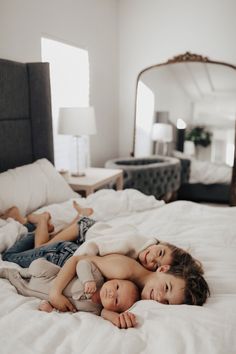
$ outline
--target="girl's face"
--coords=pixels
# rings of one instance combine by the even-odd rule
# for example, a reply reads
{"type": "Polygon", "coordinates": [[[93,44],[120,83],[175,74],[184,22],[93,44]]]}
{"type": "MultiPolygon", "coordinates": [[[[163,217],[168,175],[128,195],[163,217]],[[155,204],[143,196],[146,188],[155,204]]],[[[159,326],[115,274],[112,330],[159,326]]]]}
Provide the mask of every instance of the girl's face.
{"type": "Polygon", "coordinates": [[[147,269],[151,271],[156,271],[156,269],[162,265],[171,265],[172,261],[172,252],[169,247],[160,243],[156,245],[152,245],[147,248],[139,253],[138,258],[139,262],[147,269]]]}

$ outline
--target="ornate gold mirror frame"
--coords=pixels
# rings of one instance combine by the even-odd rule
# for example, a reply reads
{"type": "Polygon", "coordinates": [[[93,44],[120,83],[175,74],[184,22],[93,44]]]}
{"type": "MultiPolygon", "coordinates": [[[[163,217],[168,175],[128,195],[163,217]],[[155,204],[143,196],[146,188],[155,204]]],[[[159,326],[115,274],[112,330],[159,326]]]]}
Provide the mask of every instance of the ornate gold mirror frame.
{"type": "MultiPolygon", "coordinates": [[[[172,64],[184,62],[199,62],[203,63],[216,64],[228,67],[236,70],[236,66],[225,62],[215,61],[201,55],[195,54],[188,52],[184,53],[186,54],[182,54],[170,59],[165,62],[158,64],[150,66],[141,71],[138,76],[136,82],[135,100],[134,117],[134,124],[133,145],[133,149],[131,153],[131,157],[135,155],[136,132],[136,124],[137,104],[138,84],[142,74],[151,69],[156,68],[167,65],[172,64]]],[[[235,127],[234,148],[234,162],[232,170],[232,176],[230,190],[230,206],[236,206],[236,121],[235,123],[235,127]]]]}

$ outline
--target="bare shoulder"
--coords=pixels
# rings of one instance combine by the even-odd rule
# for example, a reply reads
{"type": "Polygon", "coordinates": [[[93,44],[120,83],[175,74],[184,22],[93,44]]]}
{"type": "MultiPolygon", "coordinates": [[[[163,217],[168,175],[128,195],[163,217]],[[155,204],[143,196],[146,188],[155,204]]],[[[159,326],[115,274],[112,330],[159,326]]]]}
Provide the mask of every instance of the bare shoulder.
{"type": "Polygon", "coordinates": [[[98,257],[100,256],[93,257],[92,261],[96,264],[104,276],[109,279],[117,278],[122,279],[130,279],[134,273],[135,273],[139,270],[136,268],[140,265],[133,259],[123,255],[117,254],[111,254],[106,256],[98,257]]]}
{"type": "Polygon", "coordinates": [[[112,260],[122,262],[126,262],[124,263],[136,265],[137,261],[127,256],[120,254],[112,253],[114,254],[110,254],[102,257],[101,258],[108,260],[112,260]]]}

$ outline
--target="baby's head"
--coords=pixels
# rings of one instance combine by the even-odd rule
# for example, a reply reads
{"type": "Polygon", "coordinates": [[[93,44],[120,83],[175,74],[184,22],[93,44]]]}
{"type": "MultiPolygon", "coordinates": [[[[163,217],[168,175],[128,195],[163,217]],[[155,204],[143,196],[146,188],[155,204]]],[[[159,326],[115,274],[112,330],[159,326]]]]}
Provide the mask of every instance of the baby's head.
{"type": "Polygon", "coordinates": [[[128,280],[113,279],[105,282],[102,287],[100,291],[100,297],[102,305],[106,310],[108,310],[121,313],[129,309],[135,302],[139,300],[140,296],[139,291],[136,285],[132,282],[128,280]]]}
{"type": "Polygon", "coordinates": [[[159,242],[156,244],[154,244],[148,247],[139,253],[138,257],[138,261],[147,269],[151,271],[155,271],[159,267],[163,265],[180,266],[186,266],[190,267],[195,270],[201,274],[203,274],[203,270],[200,262],[196,260],[186,251],[172,244],[165,242],[159,242]]]}

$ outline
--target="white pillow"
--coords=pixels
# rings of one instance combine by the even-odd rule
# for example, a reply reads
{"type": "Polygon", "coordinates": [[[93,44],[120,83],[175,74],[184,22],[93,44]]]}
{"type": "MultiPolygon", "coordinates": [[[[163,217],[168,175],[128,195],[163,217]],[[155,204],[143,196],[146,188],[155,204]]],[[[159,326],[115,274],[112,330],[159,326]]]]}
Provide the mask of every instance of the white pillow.
{"type": "Polygon", "coordinates": [[[25,215],[44,205],[63,202],[71,198],[78,198],[78,194],[73,191],[61,175],[57,171],[53,165],[46,159],[40,159],[33,163],[12,169],[9,170],[0,174],[0,214],[13,205],[19,207],[21,213],[25,215]]]}

